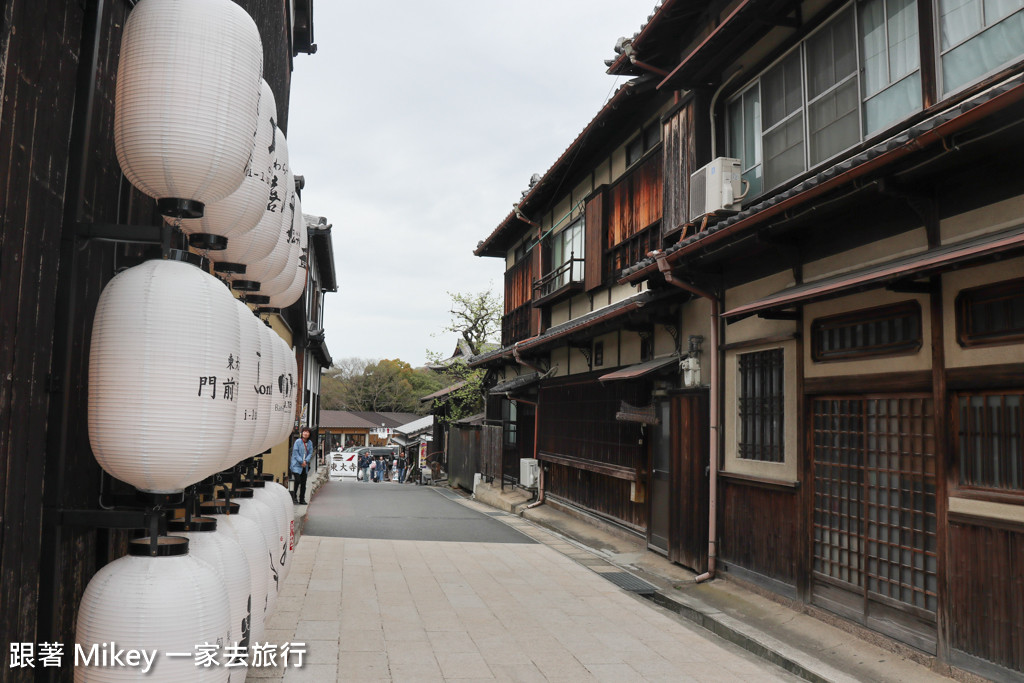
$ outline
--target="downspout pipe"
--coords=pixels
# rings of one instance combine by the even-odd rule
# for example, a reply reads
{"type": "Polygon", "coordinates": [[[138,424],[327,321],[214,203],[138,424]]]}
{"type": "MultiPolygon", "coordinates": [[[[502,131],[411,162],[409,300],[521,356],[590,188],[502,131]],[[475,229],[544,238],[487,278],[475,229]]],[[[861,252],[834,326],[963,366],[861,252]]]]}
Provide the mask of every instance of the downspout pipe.
{"type": "Polygon", "coordinates": [[[523,358],[520,354],[519,349],[519,344],[523,342],[516,342],[513,346],[513,356],[517,363],[542,374],[546,373],[548,371],[538,366],[533,364],[523,358]]]}
{"type": "Polygon", "coordinates": [[[712,293],[673,277],[672,270],[663,251],[649,252],[648,257],[655,258],[658,268],[667,283],[701,297],[708,299],[711,305],[710,368],[710,418],[709,434],[710,456],[709,479],[708,566],[707,572],[696,577],[695,582],[699,583],[715,577],[717,548],[717,490],[718,466],[720,454],[720,414],[719,399],[720,377],[720,352],[719,333],[721,322],[721,308],[719,298],[712,293]]]}

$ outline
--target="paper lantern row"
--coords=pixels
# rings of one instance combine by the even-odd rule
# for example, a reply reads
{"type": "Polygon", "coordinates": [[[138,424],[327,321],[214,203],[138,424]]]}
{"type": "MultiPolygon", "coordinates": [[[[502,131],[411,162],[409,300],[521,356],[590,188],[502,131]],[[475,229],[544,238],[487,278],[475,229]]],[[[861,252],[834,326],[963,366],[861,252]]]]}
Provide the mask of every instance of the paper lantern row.
{"type": "MultiPolygon", "coordinates": [[[[291,567],[290,521],[294,512],[289,492],[280,485],[269,481],[264,487],[236,492],[236,503],[230,506],[221,501],[209,508],[211,519],[194,519],[185,531],[183,523],[170,523],[171,530],[188,539],[188,554],[165,557],[125,556],[106,565],[90,580],[80,605],[75,640],[85,653],[114,641],[119,647],[157,653],[157,659],[141,679],[157,682],[191,680],[244,682],[247,668],[195,667],[192,658],[167,658],[165,652],[192,652],[201,642],[247,647],[265,640],[265,622],[273,611],[279,588],[291,567]]],[[[122,667],[75,667],[75,682],[122,680],[131,673],[122,667]]]]}
{"type": "Polygon", "coordinates": [[[289,437],[295,413],[297,369],[294,353],[280,337],[260,321],[214,277],[196,267],[182,262],[153,260],[124,271],[113,278],[101,294],[94,321],[89,368],[89,434],[94,456],[105,471],[145,492],[175,493],[289,437]]]}

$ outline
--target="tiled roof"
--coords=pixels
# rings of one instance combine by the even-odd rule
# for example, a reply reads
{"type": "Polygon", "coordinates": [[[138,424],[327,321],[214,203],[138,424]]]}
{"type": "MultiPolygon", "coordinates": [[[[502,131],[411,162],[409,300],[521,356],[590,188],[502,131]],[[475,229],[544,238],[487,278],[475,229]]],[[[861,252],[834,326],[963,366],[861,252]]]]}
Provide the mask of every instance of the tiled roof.
{"type": "Polygon", "coordinates": [[[320,409],[320,427],[337,429],[342,428],[370,429],[380,426],[376,424],[370,422],[359,415],[348,411],[330,410],[320,409]]]}

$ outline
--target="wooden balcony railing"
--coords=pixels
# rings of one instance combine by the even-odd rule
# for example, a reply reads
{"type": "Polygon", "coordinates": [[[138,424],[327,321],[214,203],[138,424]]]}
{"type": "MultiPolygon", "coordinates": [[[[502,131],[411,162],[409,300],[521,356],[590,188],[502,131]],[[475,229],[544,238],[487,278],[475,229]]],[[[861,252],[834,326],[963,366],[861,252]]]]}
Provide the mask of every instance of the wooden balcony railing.
{"type": "Polygon", "coordinates": [[[533,283],[534,301],[536,302],[574,284],[583,284],[585,260],[581,258],[574,258],[574,254],[570,254],[570,259],[542,277],[533,283]]]}

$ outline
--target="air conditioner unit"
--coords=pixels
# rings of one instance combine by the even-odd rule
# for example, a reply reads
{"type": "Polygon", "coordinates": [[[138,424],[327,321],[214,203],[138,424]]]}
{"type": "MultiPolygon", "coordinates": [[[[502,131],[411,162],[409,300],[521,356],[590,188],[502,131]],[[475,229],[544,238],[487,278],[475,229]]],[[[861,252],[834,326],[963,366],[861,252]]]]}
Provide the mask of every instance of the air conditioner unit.
{"type": "Polygon", "coordinates": [[[539,461],[533,458],[520,458],[520,469],[519,486],[526,488],[537,488],[539,476],[539,461]]]}
{"type": "Polygon", "coordinates": [[[743,195],[741,191],[741,160],[733,158],[719,157],[690,175],[690,221],[696,221],[711,213],[721,210],[738,211],[741,206],[739,201],[743,195]]]}

